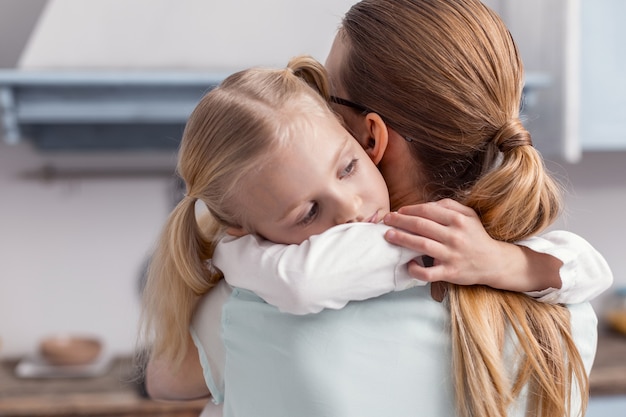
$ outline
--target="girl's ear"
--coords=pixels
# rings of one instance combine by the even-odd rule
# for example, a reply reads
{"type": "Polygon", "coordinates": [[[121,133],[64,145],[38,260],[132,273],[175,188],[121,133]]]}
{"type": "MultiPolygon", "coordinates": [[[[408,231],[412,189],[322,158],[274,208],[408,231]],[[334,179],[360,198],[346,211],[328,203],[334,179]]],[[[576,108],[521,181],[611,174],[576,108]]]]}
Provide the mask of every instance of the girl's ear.
{"type": "Polygon", "coordinates": [[[241,227],[228,227],[226,231],[227,234],[236,237],[241,237],[246,235],[250,233],[243,228],[241,227]]]}
{"type": "Polygon", "coordinates": [[[387,148],[389,137],[389,133],[386,125],[380,116],[376,113],[368,113],[365,118],[368,135],[368,141],[365,147],[365,151],[370,157],[374,164],[378,165],[384,155],[387,148]]]}

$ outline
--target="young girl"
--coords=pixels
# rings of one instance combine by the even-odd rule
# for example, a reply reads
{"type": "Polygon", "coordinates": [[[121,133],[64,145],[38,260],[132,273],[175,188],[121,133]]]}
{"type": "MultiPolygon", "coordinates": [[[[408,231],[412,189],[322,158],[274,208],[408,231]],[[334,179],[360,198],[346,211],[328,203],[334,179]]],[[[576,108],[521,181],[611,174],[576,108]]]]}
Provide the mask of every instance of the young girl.
{"type": "MultiPolygon", "coordinates": [[[[187,187],[186,195],[170,215],[149,269],[149,275],[144,294],[144,327],[153,337],[151,356],[181,358],[187,347],[188,326],[198,298],[218,283],[223,275],[206,260],[214,259],[217,242],[227,234],[235,237],[252,234],[262,240],[296,245],[337,225],[336,235],[354,242],[352,229],[359,229],[357,236],[369,236],[364,245],[354,245],[354,253],[362,254],[360,285],[342,283],[342,288],[353,288],[347,300],[366,298],[418,284],[407,272],[406,263],[420,254],[388,244],[382,236],[390,228],[379,223],[389,211],[389,197],[384,180],[373,162],[340,122],[322,96],[303,79],[318,83],[321,92],[328,93],[323,67],[311,58],[303,57],[293,60],[285,70],[252,69],[233,74],[203,97],[188,121],[180,148],[178,170],[187,187]],[[196,203],[201,200],[209,212],[202,218],[203,230],[199,227],[196,217],[196,203]],[[376,242],[375,257],[367,254],[372,252],[371,242],[376,242]]],[[[317,268],[323,264],[337,268],[337,274],[345,270],[332,256],[321,260],[309,258],[306,268],[317,268]]]]}

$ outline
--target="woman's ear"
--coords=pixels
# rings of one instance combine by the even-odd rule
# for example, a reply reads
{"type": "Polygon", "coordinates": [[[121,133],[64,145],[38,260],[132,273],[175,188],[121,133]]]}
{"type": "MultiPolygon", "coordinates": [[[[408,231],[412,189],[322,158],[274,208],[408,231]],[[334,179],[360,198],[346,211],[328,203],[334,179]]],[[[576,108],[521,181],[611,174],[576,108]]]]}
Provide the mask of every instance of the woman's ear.
{"type": "Polygon", "coordinates": [[[228,227],[226,231],[227,234],[236,237],[241,237],[246,235],[250,233],[243,228],[241,227],[228,227]]]}
{"type": "Polygon", "coordinates": [[[389,137],[388,129],[385,123],[377,113],[368,113],[365,118],[369,138],[365,148],[366,153],[369,155],[374,164],[378,165],[384,155],[387,148],[389,137]]]}

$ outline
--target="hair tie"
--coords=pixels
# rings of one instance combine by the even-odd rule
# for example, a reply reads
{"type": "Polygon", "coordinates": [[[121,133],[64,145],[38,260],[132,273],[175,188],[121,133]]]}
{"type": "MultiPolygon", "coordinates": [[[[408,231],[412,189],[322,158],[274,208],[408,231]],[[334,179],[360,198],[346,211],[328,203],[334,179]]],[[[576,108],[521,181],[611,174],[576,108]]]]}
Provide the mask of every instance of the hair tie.
{"type": "Polygon", "coordinates": [[[492,139],[492,143],[497,146],[499,151],[504,153],[520,146],[533,146],[530,134],[526,129],[518,118],[508,120],[497,132],[492,139]]]}

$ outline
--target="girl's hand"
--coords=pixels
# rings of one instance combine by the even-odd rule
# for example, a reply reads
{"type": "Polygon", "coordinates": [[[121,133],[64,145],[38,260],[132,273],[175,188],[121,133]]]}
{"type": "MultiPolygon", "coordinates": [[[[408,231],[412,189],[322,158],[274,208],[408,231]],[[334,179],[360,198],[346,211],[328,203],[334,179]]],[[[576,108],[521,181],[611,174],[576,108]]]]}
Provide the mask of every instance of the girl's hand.
{"type": "Polygon", "coordinates": [[[417,279],[429,282],[443,281],[463,285],[483,284],[496,288],[522,292],[535,291],[551,287],[557,288],[561,286],[559,273],[560,261],[548,255],[537,253],[526,248],[492,239],[487,233],[474,210],[451,199],[445,199],[439,201],[407,206],[387,215],[384,220],[386,224],[397,229],[386,232],[385,239],[391,243],[428,255],[434,259],[431,267],[419,265],[417,261],[411,261],[408,266],[410,275],[417,279]],[[545,274],[537,275],[537,266],[543,268],[543,272],[549,272],[550,281],[545,274]]]}

